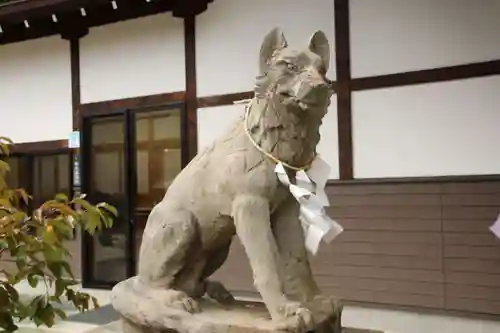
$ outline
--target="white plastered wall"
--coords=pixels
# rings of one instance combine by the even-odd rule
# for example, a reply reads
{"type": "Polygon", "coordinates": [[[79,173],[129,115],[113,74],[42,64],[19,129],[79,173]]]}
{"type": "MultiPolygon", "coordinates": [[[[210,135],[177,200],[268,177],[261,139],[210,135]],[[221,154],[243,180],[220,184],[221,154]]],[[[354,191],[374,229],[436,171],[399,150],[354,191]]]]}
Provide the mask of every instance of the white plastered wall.
{"type": "Polygon", "coordinates": [[[168,12],[162,14],[120,22],[91,29],[89,34],[80,41],[81,89],[81,102],[86,103],[148,95],[185,90],[185,60],[183,19],[175,18],[168,12]]]}
{"type": "MultiPolygon", "coordinates": [[[[441,176],[454,175],[500,174],[500,155],[496,144],[500,141],[500,96],[500,76],[429,84],[354,92],[353,97],[353,121],[354,177],[360,178],[441,176]]],[[[363,77],[500,59],[500,46],[497,35],[500,28],[500,2],[495,0],[472,1],[464,0],[378,0],[376,6],[365,0],[351,0],[351,44],[353,77],[363,77]]]]}
{"type": "Polygon", "coordinates": [[[491,60],[500,58],[500,45],[498,41],[498,32],[500,28],[500,0],[482,0],[478,1],[462,0],[350,0],[351,67],[352,77],[362,77],[448,66],[491,60]]]}
{"type": "MultiPolygon", "coordinates": [[[[198,96],[219,95],[252,90],[258,71],[258,60],[260,46],[265,35],[274,27],[281,27],[290,46],[300,48],[306,47],[310,37],[317,30],[323,30],[329,39],[332,54],[328,76],[332,79],[336,79],[334,43],[334,6],[332,0],[315,0],[312,6],[310,0],[275,0],[271,1],[261,0],[217,0],[209,5],[208,10],[196,18],[196,40],[197,92],[198,96]]],[[[226,130],[229,125],[243,113],[243,105],[198,109],[198,144],[200,149],[226,130]]],[[[319,152],[332,167],[331,178],[338,178],[338,149],[336,100],[334,96],[331,106],[321,129],[322,137],[319,147],[319,152]]]]}
{"type": "Polygon", "coordinates": [[[3,116],[0,125],[0,136],[8,137],[17,143],[66,139],[72,130],[71,74],[69,43],[58,36],[51,37],[0,46],[0,111],[3,116]]]}

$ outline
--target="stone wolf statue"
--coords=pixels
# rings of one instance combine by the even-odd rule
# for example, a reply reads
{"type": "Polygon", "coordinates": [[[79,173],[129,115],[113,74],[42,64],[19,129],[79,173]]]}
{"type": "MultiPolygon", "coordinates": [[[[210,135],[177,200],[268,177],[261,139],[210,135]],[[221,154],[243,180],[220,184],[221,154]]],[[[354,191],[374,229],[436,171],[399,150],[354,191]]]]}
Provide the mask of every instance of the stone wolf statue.
{"type": "Polygon", "coordinates": [[[226,261],[233,236],[237,236],[244,247],[253,272],[255,286],[262,298],[274,322],[283,330],[302,333],[314,329],[313,318],[305,303],[319,299],[326,306],[322,309],[333,314],[336,303],[321,293],[312,275],[304,242],[304,233],[299,220],[299,205],[287,188],[280,183],[274,171],[278,160],[288,167],[287,172],[292,179],[296,170],[307,167],[316,156],[316,147],[320,139],[319,128],[327,111],[333,91],[332,84],[326,77],[330,59],[330,47],[325,34],[319,30],[313,34],[306,49],[298,50],[289,47],[282,32],[277,27],[266,35],[260,50],[260,73],[256,80],[255,97],[248,103],[245,119],[239,121],[226,133],[197,155],[182,171],[170,186],[163,200],[152,210],[145,228],[139,257],[138,276],[115,285],[112,298],[113,305],[125,318],[142,326],[157,327],[163,325],[148,317],[148,311],[165,311],[175,309],[182,313],[195,313],[201,311],[198,300],[205,295],[222,303],[233,301],[232,295],[218,282],[208,279],[226,261]],[[144,300],[153,302],[149,310],[140,309],[144,300]]]}

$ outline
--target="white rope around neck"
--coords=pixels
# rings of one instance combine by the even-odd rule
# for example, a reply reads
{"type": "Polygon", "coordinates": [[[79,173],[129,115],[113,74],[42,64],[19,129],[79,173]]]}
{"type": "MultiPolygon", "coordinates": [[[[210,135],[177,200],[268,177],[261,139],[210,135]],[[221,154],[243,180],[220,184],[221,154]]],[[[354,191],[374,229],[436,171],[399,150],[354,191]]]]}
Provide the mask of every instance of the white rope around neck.
{"type": "Polygon", "coordinates": [[[328,243],[338,236],[343,230],[342,226],[327,216],[324,207],[329,205],[329,201],[325,191],[325,187],[330,171],[329,165],[316,154],[312,161],[305,166],[301,167],[296,167],[288,164],[278,159],[258,145],[250,134],[248,127],[248,122],[251,100],[245,100],[234,102],[236,104],[246,104],[244,123],[244,129],[251,143],[264,155],[276,163],[275,171],[281,183],[286,186],[300,205],[299,219],[305,234],[305,245],[307,250],[313,254],[317,253],[320,244],[322,240],[328,243]],[[284,168],[285,167],[296,171],[295,184],[292,184],[284,168]]]}

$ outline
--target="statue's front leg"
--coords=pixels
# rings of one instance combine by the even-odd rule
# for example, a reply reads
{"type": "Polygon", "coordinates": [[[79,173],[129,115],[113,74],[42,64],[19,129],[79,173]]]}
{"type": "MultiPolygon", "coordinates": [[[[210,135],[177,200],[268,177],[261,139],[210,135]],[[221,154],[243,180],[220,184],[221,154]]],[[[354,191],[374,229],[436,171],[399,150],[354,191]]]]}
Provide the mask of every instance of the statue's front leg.
{"type": "Polygon", "coordinates": [[[279,252],[284,268],[284,274],[285,292],[294,299],[301,302],[308,302],[315,296],[320,294],[320,290],[317,285],[312,274],[305,246],[305,239],[304,232],[299,219],[299,212],[300,206],[293,196],[290,194],[286,201],[276,210],[272,217],[273,232],[277,243],[279,252]]]}
{"type": "Polygon", "coordinates": [[[309,310],[300,303],[290,299],[284,294],[280,260],[276,242],[271,229],[269,203],[267,199],[256,195],[241,195],[233,202],[233,216],[237,234],[247,254],[253,273],[255,286],[261,295],[266,306],[273,320],[277,322],[278,328],[295,333],[305,333],[314,328],[313,318],[309,310]]]}
{"type": "Polygon", "coordinates": [[[322,294],[313,276],[310,266],[305,245],[305,235],[299,219],[299,215],[300,207],[295,198],[290,195],[286,202],[280,206],[273,215],[272,220],[273,230],[284,267],[284,277],[285,291],[288,296],[293,299],[303,303],[307,303],[315,308],[310,309],[314,311],[318,310],[327,314],[333,320],[331,323],[333,332],[340,332],[340,320],[342,308],[341,303],[332,297],[322,294]]]}

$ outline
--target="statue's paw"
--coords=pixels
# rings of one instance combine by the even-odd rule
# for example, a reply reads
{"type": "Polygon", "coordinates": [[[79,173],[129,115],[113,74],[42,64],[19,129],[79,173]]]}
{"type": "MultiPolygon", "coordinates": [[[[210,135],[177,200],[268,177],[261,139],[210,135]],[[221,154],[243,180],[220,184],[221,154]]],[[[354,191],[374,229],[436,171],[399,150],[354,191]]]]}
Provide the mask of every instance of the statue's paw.
{"type": "Polygon", "coordinates": [[[218,302],[223,304],[227,303],[231,303],[235,300],[232,294],[227,290],[223,284],[217,281],[206,281],[205,284],[205,290],[207,295],[214,300],[218,302]]]}
{"type": "Polygon", "coordinates": [[[185,311],[191,313],[197,313],[201,311],[198,302],[181,291],[175,290],[167,290],[168,296],[166,300],[168,306],[177,309],[185,311]]]}
{"type": "Polygon", "coordinates": [[[339,315],[342,310],[342,305],[340,301],[332,297],[324,295],[319,294],[314,297],[313,302],[313,303],[318,310],[330,316],[331,315],[339,315]]]}
{"type": "Polygon", "coordinates": [[[277,324],[277,328],[284,331],[294,333],[305,333],[314,330],[315,327],[313,317],[310,311],[299,303],[289,301],[280,307],[278,311],[279,315],[283,318],[281,322],[277,324]]]}

